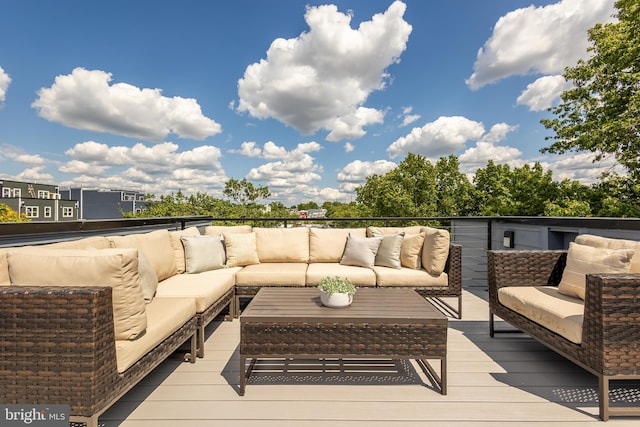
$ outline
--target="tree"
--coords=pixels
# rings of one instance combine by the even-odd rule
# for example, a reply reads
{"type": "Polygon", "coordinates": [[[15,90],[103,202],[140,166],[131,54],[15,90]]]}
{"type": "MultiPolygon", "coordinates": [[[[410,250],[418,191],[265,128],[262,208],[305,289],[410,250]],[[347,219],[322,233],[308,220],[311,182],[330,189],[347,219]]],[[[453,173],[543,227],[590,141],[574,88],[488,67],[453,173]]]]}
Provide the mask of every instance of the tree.
{"type": "Polygon", "coordinates": [[[496,165],[493,160],[489,160],[487,166],[476,171],[474,178],[474,183],[475,187],[474,194],[473,210],[476,214],[484,216],[505,215],[513,215],[514,209],[514,205],[511,193],[511,171],[509,165],[496,165]]]}
{"type": "Polygon", "coordinates": [[[255,203],[257,200],[270,198],[270,193],[268,187],[262,186],[254,186],[254,184],[246,180],[246,178],[241,181],[232,178],[225,183],[225,187],[223,191],[224,195],[230,198],[234,201],[244,206],[250,203],[255,203]]]}
{"type": "Polygon", "coordinates": [[[28,222],[30,221],[25,214],[21,214],[11,209],[7,204],[0,203],[0,222],[28,222]]]}
{"type": "Polygon", "coordinates": [[[541,120],[545,128],[555,130],[555,136],[546,138],[556,141],[542,152],[563,153],[570,151],[590,151],[595,153],[597,162],[612,154],[627,169],[632,180],[640,183],[640,3],[636,0],[618,0],[616,3],[618,22],[603,25],[599,23],[589,30],[588,34],[591,44],[588,50],[594,54],[589,60],[580,60],[576,66],[565,69],[564,78],[574,86],[561,95],[562,102],[556,107],[549,109],[557,118],[541,120]]]}
{"type": "Polygon", "coordinates": [[[472,197],[473,187],[466,176],[459,171],[459,163],[458,159],[454,154],[447,157],[442,157],[436,163],[435,167],[436,189],[435,193],[436,201],[436,216],[463,216],[468,214],[471,210],[470,206],[472,197]]]}

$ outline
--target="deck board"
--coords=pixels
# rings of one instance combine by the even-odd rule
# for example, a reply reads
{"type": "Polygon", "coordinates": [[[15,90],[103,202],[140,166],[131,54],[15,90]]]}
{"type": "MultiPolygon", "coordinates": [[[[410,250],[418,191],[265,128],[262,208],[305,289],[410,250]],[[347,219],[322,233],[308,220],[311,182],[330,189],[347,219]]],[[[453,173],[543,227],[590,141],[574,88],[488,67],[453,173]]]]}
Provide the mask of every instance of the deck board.
{"type": "MultiPolygon", "coordinates": [[[[207,328],[206,355],[194,364],[183,363],[177,358],[169,358],[99,418],[103,427],[174,427],[216,426],[239,427],[316,427],[333,425],[349,427],[374,426],[498,426],[602,426],[597,417],[596,378],[523,334],[505,334],[492,339],[488,335],[488,311],[485,290],[463,290],[463,320],[450,319],[448,341],[448,394],[443,397],[413,363],[397,373],[410,383],[391,381],[390,374],[380,375],[379,383],[356,371],[351,381],[333,381],[333,374],[304,376],[258,373],[255,382],[249,382],[245,396],[239,396],[239,322],[214,322],[207,328]]],[[[612,418],[606,425],[637,425],[638,419],[612,418]]],[[[627,383],[628,388],[637,395],[640,383],[627,383]]]]}

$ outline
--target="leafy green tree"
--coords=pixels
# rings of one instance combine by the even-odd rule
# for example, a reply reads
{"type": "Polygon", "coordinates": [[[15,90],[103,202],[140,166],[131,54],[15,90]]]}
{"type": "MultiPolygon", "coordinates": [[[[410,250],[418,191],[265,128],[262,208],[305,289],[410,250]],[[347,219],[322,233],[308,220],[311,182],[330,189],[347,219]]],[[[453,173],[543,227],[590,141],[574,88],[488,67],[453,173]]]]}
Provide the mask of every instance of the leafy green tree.
{"type": "Polygon", "coordinates": [[[640,199],[640,183],[637,183],[623,177],[617,177],[613,176],[598,183],[593,186],[592,206],[592,210],[597,217],[627,217],[636,218],[640,217],[640,205],[638,202],[640,199]]]}
{"type": "Polygon", "coordinates": [[[511,171],[509,165],[496,165],[493,160],[489,160],[487,166],[476,171],[474,178],[475,189],[473,195],[473,207],[472,211],[481,216],[512,215],[515,210],[514,203],[511,192],[511,171]]]}
{"type": "Polygon", "coordinates": [[[535,216],[544,215],[545,203],[548,200],[555,200],[558,193],[557,188],[557,183],[553,181],[552,175],[552,171],[544,172],[541,164],[537,162],[532,166],[526,164],[521,167],[513,169],[511,177],[511,193],[513,201],[513,211],[512,215],[535,216]]]}
{"type": "Polygon", "coordinates": [[[587,32],[591,43],[589,51],[593,54],[589,60],[580,60],[576,66],[565,69],[564,78],[574,86],[561,95],[562,102],[549,110],[557,117],[540,121],[546,128],[554,130],[554,143],[542,151],[554,153],[564,153],[568,151],[592,151],[598,161],[610,155],[614,156],[620,164],[626,167],[633,181],[640,182],[640,4],[637,0],[617,0],[616,4],[618,21],[614,23],[596,25],[587,32]]]}
{"type": "Polygon", "coordinates": [[[25,214],[21,214],[11,209],[7,204],[0,203],[0,222],[30,222],[30,218],[27,218],[25,214]]]}
{"type": "Polygon", "coordinates": [[[319,209],[319,207],[317,203],[313,201],[308,201],[310,202],[302,203],[298,204],[297,207],[298,210],[304,210],[315,209],[319,209]]]}
{"type": "Polygon", "coordinates": [[[457,156],[451,155],[448,157],[442,157],[436,162],[435,169],[436,187],[435,185],[436,211],[436,216],[464,216],[468,214],[472,211],[471,207],[473,187],[466,176],[459,171],[459,162],[457,156]]]}
{"type": "Polygon", "coordinates": [[[241,205],[245,206],[251,203],[254,203],[261,199],[268,199],[271,195],[267,186],[254,186],[254,184],[246,180],[246,178],[240,181],[232,178],[225,183],[225,187],[223,191],[223,194],[241,205]]]}

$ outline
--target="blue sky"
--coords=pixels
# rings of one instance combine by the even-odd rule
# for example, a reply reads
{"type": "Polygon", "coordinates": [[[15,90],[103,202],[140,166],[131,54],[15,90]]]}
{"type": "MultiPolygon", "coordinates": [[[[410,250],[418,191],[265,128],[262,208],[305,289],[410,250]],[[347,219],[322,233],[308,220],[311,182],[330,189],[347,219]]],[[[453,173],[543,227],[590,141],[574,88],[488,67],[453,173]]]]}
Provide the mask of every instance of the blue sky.
{"type": "Polygon", "coordinates": [[[564,68],[587,56],[587,29],[599,22],[612,22],[613,0],[434,0],[254,1],[157,0],[149,1],[4,0],[2,4],[3,23],[0,36],[0,177],[86,188],[131,189],[155,194],[204,192],[219,197],[228,178],[244,179],[269,187],[273,199],[289,205],[307,201],[349,201],[355,199],[354,189],[373,173],[383,174],[392,169],[411,151],[435,161],[441,156],[458,155],[462,171],[471,175],[490,160],[517,166],[538,161],[554,172],[554,179],[570,178],[592,183],[607,165],[592,165],[590,154],[542,155],[539,150],[550,143],[544,139],[552,134],[539,123],[568,85],[561,77],[564,68]]]}

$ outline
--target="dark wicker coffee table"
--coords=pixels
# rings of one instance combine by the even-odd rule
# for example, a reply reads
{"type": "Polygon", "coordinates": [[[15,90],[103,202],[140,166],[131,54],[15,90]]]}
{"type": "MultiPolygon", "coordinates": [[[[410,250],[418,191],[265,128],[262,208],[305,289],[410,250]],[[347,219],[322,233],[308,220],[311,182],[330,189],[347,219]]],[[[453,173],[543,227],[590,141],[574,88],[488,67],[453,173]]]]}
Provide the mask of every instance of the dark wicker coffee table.
{"type": "Polygon", "coordinates": [[[258,359],[280,358],[303,359],[341,358],[376,359],[415,359],[424,372],[439,386],[442,394],[446,394],[446,363],[448,318],[412,289],[402,289],[359,288],[352,305],[346,308],[335,309],[322,306],[317,288],[262,288],[240,316],[240,395],[244,395],[246,383],[258,359]],[[428,360],[440,360],[440,376],[430,364],[428,360]]]}

